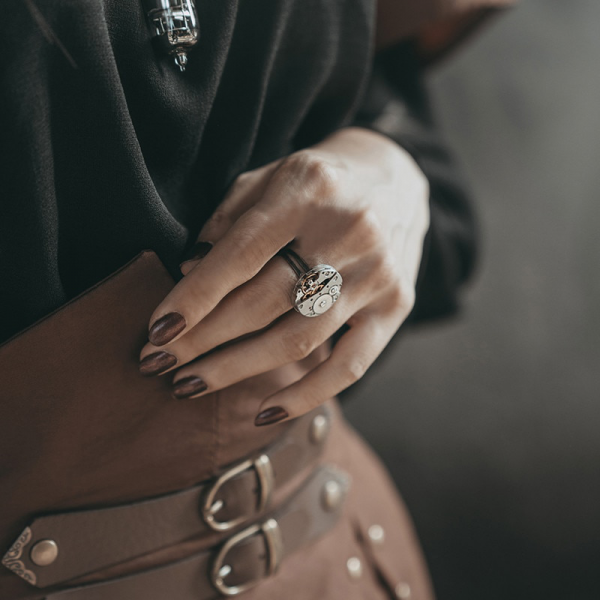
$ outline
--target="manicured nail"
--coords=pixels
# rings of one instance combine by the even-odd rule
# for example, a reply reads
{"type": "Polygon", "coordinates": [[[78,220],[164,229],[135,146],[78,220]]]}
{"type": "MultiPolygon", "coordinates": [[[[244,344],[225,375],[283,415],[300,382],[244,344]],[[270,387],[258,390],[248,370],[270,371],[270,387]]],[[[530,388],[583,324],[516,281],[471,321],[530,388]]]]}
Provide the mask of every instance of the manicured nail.
{"type": "Polygon", "coordinates": [[[206,391],[208,387],[206,383],[200,378],[196,376],[191,376],[182,379],[174,383],[173,394],[177,399],[184,399],[202,392],[206,391]]]}
{"type": "Polygon", "coordinates": [[[209,242],[203,241],[198,242],[182,255],[182,261],[180,265],[180,269],[187,262],[199,260],[205,257],[212,248],[213,244],[209,242]]]}
{"type": "Polygon", "coordinates": [[[146,377],[157,375],[174,366],[178,360],[174,355],[163,351],[160,351],[149,355],[140,361],[139,368],[141,374],[146,377]]]}
{"type": "Polygon", "coordinates": [[[288,417],[289,416],[286,410],[278,406],[274,406],[276,407],[271,407],[259,413],[255,420],[255,426],[262,426],[276,423],[288,417]]]}
{"type": "Polygon", "coordinates": [[[182,315],[176,312],[171,312],[160,318],[154,322],[149,331],[148,338],[151,343],[156,346],[161,346],[166,344],[176,337],[179,333],[185,329],[186,325],[186,320],[182,315]]]}

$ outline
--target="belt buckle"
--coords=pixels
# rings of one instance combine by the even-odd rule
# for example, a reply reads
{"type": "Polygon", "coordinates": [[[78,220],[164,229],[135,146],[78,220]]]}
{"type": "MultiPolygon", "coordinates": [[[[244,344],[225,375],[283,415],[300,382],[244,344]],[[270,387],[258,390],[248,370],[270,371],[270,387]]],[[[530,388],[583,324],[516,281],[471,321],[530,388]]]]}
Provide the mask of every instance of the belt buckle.
{"type": "Polygon", "coordinates": [[[218,478],[207,493],[202,508],[202,516],[209,527],[216,531],[226,531],[234,528],[251,517],[243,515],[227,521],[219,521],[215,515],[223,506],[223,501],[215,501],[216,495],[225,483],[244,472],[253,468],[256,472],[259,484],[259,495],[258,512],[262,512],[269,502],[274,486],[274,475],[271,462],[267,454],[261,454],[258,458],[245,460],[229,469],[218,478]]]}
{"type": "Polygon", "coordinates": [[[231,586],[224,583],[224,579],[231,571],[231,567],[225,564],[225,557],[232,548],[244,540],[258,534],[263,534],[267,550],[267,576],[273,575],[277,570],[283,556],[283,541],[280,527],[273,517],[261,524],[253,525],[234,535],[226,541],[217,554],[211,570],[211,582],[218,592],[225,596],[235,596],[244,592],[257,585],[263,578],[259,578],[242,584],[231,586]]]}

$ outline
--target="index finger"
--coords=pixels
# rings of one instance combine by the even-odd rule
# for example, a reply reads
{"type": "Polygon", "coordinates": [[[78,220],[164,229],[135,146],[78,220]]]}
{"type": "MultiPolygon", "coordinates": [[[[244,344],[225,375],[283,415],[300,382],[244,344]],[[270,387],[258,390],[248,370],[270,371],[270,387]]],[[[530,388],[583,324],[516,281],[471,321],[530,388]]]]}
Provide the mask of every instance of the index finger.
{"type": "Polygon", "coordinates": [[[327,192],[322,185],[331,181],[331,173],[325,173],[322,161],[303,157],[285,161],[272,178],[263,198],[253,207],[242,215],[197,267],[181,280],[152,314],[148,340],[155,346],[163,346],[182,336],[208,314],[224,296],[253,277],[284,246],[293,240],[302,221],[302,207],[306,205],[306,198],[327,192]]]}

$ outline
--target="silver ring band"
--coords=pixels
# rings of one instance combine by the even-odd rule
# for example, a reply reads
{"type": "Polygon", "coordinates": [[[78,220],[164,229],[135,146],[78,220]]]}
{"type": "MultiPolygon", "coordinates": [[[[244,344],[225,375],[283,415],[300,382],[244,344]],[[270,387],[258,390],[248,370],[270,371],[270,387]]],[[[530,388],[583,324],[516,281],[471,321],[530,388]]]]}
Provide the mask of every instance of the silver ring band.
{"type": "Polygon", "coordinates": [[[283,258],[290,266],[298,278],[311,269],[306,262],[293,250],[287,246],[280,250],[277,254],[283,258]]]}

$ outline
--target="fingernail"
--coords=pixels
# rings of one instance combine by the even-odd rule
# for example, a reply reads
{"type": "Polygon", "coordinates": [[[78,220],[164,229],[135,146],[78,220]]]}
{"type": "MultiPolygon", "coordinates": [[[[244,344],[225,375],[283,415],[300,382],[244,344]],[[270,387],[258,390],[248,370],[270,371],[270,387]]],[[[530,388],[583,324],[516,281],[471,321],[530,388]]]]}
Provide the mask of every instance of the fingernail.
{"type": "Polygon", "coordinates": [[[178,359],[173,355],[164,351],[160,351],[149,355],[140,361],[139,368],[141,374],[146,377],[157,375],[177,364],[178,359]]]}
{"type": "Polygon", "coordinates": [[[262,426],[276,423],[288,417],[289,416],[286,410],[278,406],[274,406],[276,407],[271,407],[259,413],[255,420],[255,426],[262,426]]]}
{"type": "Polygon", "coordinates": [[[174,396],[179,399],[184,399],[207,390],[208,386],[202,379],[196,376],[191,376],[182,379],[174,383],[173,392],[174,396]]]}
{"type": "Polygon", "coordinates": [[[171,312],[160,318],[154,322],[149,331],[148,338],[151,343],[156,346],[161,346],[169,342],[185,329],[186,325],[186,320],[182,315],[176,312],[171,312]]]}
{"type": "Polygon", "coordinates": [[[201,241],[198,242],[187,251],[183,254],[180,269],[186,262],[199,260],[205,257],[212,248],[213,244],[211,242],[201,241]]]}

